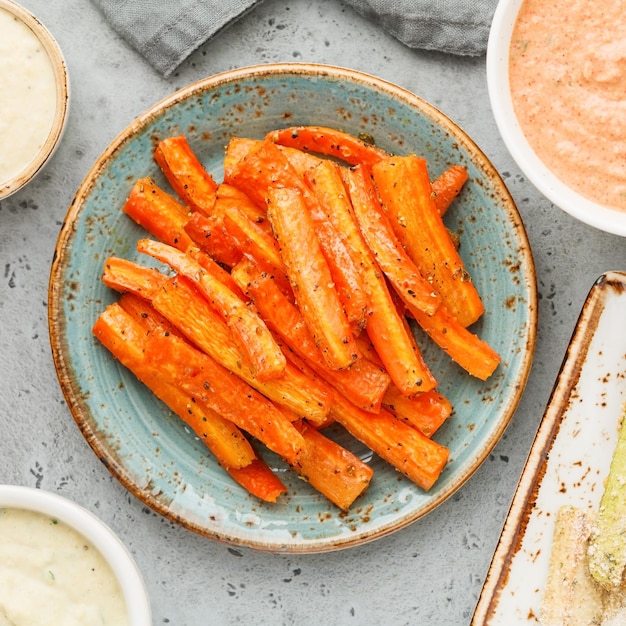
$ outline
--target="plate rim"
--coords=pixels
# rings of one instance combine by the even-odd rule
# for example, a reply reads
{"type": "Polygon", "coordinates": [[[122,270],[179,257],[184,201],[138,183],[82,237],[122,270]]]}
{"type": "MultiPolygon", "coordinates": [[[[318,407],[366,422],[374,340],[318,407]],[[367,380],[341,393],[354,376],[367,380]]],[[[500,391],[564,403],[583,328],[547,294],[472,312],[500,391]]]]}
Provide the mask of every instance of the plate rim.
{"type": "Polygon", "coordinates": [[[538,314],[536,272],[529,240],[520,214],[513,198],[496,168],[469,135],[437,108],[409,90],[367,73],[338,66],[312,63],[269,63],[229,70],[192,82],[160,100],[139,115],[118,134],[101,154],[86,174],[68,210],[59,233],[51,268],[48,292],[48,317],[54,364],[69,410],[87,442],[109,471],[128,491],[162,516],[194,532],[229,545],[249,547],[260,551],[284,553],[316,553],[348,548],[373,541],[407,526],[439,506],[461,487],[477,470],[488,456],[507,428],[521,399],[531,369],[536,339],[538,314]],[[516,381],[517,393],[506,401],[499,411],[498,427],[483,443],[481,448],[454,481],[433,498],[418,512],[370,531],[365,535],[307,540],[300,543],[274,543],[235,538],[226,533],[209,530],[181,517],[148,492],[138,487],[120,464],[110,457],[82,416],[75,415],[82,410],[75,403],[75,394],[67,373],[71,370],[63,352],[62,329],[63,321],[62,274],[65,251],[74,234],[73,223],[81,212],[83,203],[98,179],[98,175],[139,129],[147,125],[169,107],[193,94],[244,78],[248,79],[279,73],[296,74],[305,76],[320,75],[355,82],[387,93],[419,108],[435,122],[454,134],[474,156],[473,164],[493,182],[523,255],[526,270],[522,277],[527,289],[527,334],[524,340],[524,352],[516,381]]]}

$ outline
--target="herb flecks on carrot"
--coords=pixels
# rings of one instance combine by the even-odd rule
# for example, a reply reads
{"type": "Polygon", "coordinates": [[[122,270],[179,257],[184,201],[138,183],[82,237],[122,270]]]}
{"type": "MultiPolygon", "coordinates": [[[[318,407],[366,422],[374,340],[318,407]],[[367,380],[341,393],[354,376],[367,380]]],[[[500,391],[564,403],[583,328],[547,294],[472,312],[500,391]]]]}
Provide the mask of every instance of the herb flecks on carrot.
{"type": "Polygon", "coordinates": [[[144,325],[138,322],[125,310],[117,302],[106,308],[99,316],[93,327],[93,334],[109,351],[195,432],[213,453],[224,468],[240,468],[249,464],[255,459],[256,455],[247,440],[240,432],[237,426],[211,409],[196,401],[179,386],[177,382],[147,357],[146,352],[149,334],[144,325]]]}
{"type": "Polygon", "coordinates": [[[369,175],[358,166],[345,172],[346,185],[351,195],[354,213],[362,234],[373,253],[378,264],[389,280],[402,300],[409,303],[429,315],[435,312],[441,303],[441,297],[429,282],[423,277],[418,268],[409,256],[396,236],[391,224],[378,199],[369,175]]]}
{"type": "Polygon", "coordinates": [[[412,155],[402,157],[391,157],[372,165],[372,172],[377,190],[398,238],[422,274],[442,296],[444,303],[452,315],[465,327],[475,322],[484,312],[483,304],[474,285],[435,205],[425,159],[412,155]]]}
{"type": "Polygon", "coordinates": [[[441,173],[437,178],[432,181],[432,189],[434,196],[434,201],[440,215],[444,215],[450,206],[460,193],[462,189],[469,177],[467,169],[463,166],[454,163],[441,173]]]}
{"type": "Polygon", "coordinates": [[[368,487],[373,475],[373,469],[357,456],[320,432],[303,422],[299,428],[305,442],[305,446],[292,467],[316,489],[342,510],[348,510],[353,503],[368,487]]]}
{"type": "Polygon", "coordinates": [[[276,130],[269,133],[267,138],[278,144],[339,159],[351,165],[362,163],[370,166],[388,156],[386,152],[376,147],[373,143],[336,129],[318,126],[297,126],[276,130]]]}
{"type": "Polygon", "coordinates": [[[242,350],[253,365],[260,380],[281,376],[285,367],[285,358],[274,338],[264,323],[255,312],[251,311],[237,295],[192,258],[170,246],[144,238],[137,243],[138,250],[170,265],[175,271],[193,281],[218,313],[222,315],[242,350]]]}
{"type": "Polygon", "coordinates": [[[268,215],[280,246],[281,255],[294,291],[294,295],[307,325],[319,346],[329,366],[338,369],[347,368],[360,357],[348,319],[340,303],[329,268],[316,235],[315,229],[299,189],[270,188],[268,192],[268,215]]]}
{"type": "Polygon", "coordinates": [[[120,293],[119,302],[105,309],[94,325],[94,335],[202,438],[232,479],[261,500],[274,503],[287,489],[276,473],[250,444],[249,436],[280,456],[302,478],[344,512],[369,488],[373,468],[326,436],[326,426],[342,427],[424,490],[430,490],[447,464],[449,451],[431,438],[452,414],[452,405],[436,388],[438,382],[424,360],[407,318],[413,318],[441,349],[471,374],[485,380],[497,367],[501,357],[467,327],[483,313],[482,304],[441,218],[468,179],[466,168],[453,164],[431,183],[424,158],[391,156],[367,138],[312,124],[273,131],[263,139],[231,138],[225,152],[223,181],[217,183],[182,136],[166,138],[153,154],[177,197],[165,191],[148,177],[138,179],[122,209],[155,239],[140,239],[136,249],[171,267],[169,274],[113,255],[104,263],[103,282],[120,293]]]}
{"type": "Polygon", "coordinates": [[[154,158],[172,187],[181,199],[193,210],[207,215],[211,215],[215,203],[217,184],[210,174],[205,169],[187,141],[186,136],[169,137],[159,142],[154,153],[154,158]]]}

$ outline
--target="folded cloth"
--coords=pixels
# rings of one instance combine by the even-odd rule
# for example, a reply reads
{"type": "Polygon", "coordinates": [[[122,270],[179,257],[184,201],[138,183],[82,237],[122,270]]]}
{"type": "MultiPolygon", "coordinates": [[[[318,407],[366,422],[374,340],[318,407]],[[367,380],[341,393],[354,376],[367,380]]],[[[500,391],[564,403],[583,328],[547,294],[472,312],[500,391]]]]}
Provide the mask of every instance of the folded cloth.
{"type": "Polygon", "coordinates": [[[498,0],[344,0],[359,13],[377,23],[392,35],[409,47],[440,51],[460,55],[476,56],[485,52],[491,23],[498,0]]]}
{"type": "MultiPolygon", "coordinates": [[[[113,28],[141,54],[158,72],[167,77],[199,46],[259,4],[263,0],[178,0],[170,2],[159,0],[92,0],[98,5],[113,28]]],[[[346,0],[357,12],[378,24],[399,40],[410,47],[441,51],[461,55],[478,55],[485,52],[489,28],[497,0],[346,0]]]]}

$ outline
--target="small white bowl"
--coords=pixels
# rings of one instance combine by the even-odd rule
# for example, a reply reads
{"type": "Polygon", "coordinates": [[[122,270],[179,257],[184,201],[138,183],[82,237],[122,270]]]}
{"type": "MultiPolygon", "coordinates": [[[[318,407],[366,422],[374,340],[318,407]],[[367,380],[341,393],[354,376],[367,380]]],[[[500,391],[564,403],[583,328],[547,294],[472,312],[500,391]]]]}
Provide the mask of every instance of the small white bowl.
{"type": "MultiPolygon", "coordinates": [[[[43,168],[54,153],[62,137],[68,117],[70,94],[68,71],[64,58],[57,42],[48,30],[34,15],[12,0],[0,0],[0,11],[8,14],[27,28],[22,30],[28,42],[34,36],[49,60],[54,82],[54,88],[49,90],[50,117],[46,118],[40,139],[31,146],[24,148],[24,153],[12,173],[5,172],[5,177],[0,171],[0,200],[13,194],[33,179],[43,168]]],[[[7,76],[21,63],[27,63],[27,61],[7,58],[11,55],[6,53],[1,71],[7,71],[7,76]]],[[[6,102],[5,97],[10,92],[4,85],[5,91],[0,102],[6,102]]],[[[25,115],[23,120],[26,126],[31,120],[25,115]]],[[[7,119],[7,112],[0,111],[0,115],[7,119]]],[[[10,50],[18,50],[21,48],[11,46],[10,50]]],[[[0,85],[3,85],[2,78],[0,74],[0,85]]],[[[16,117],[15,124],[19,121],[16,117]]]]}
{"type": "Polygon", "coordinates": [[[626,237],[626,212],[618,211],[592,201],[571,189],[553,174],[539,158],[526,139],[515,114],[509,84],[509,55],[510,43],[517,16],[523,0],[500,0],[495,10],[488,41],[486,60],[486,69],[489,97],[494,116],[501,135],[508,150],[522,171],[535,187],[556,206],[582,222],[607,232],[626,237]]]}
{"type": "Polygon", "coordinates": [[[149,597],[141,574],[131,555],[121,541],[108,526],[86,509],[61,496],[35,488],[7,485],[0,485],[0,509],[15,509],[31,511],[55,518],[80,534],[99,551],[109,565],[119,583],[125,601],[129,626],[151,626],[151,611],[149,597]]]}

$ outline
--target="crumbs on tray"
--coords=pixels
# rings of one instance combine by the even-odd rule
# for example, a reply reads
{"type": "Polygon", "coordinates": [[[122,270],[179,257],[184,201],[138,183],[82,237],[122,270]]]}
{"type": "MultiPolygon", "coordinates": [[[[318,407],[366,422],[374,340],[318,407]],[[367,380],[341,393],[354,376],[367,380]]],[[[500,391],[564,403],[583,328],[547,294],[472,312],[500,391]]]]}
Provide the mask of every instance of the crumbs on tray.
{"type": "Polygon", "coordinates": [[[597,511],[587,510],[568,505],[561,507],[557,514],[547,582],[541,608],[541,625],[546,626],[620,626],[626,623],[626,583],[623,577],[626,561],[626,410],[620,420],[618,440],[612,459],[603,494],[597,511]]]}

